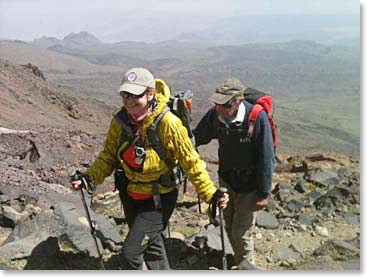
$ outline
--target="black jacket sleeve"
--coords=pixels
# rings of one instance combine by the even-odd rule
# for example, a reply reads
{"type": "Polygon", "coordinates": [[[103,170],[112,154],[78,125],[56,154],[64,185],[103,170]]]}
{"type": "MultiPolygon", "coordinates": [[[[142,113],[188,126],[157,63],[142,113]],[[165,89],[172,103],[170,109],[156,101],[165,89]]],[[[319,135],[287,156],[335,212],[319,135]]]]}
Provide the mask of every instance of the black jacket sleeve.
{"type": "Polygon", "coordinates": [[[217,137],[215,125],[215,121],[217,120],[216,112],[215,111],[215,107],[213,107],[204,115],[196,127],[193,131],[195,138],[196,147],[197,146],[204,145],[209,143],[212,139],[216,139],[217,137]]]}

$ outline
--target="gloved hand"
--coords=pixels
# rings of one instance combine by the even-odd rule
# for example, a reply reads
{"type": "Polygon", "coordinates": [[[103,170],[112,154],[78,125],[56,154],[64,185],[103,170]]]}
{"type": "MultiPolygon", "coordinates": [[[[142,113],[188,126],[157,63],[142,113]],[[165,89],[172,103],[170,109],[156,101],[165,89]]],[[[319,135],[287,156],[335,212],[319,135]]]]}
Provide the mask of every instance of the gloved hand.
{"type": "Polygon", "coordinates": [[[81,188],[85,188],[89,195],[94,193],[96,188],[92,181],[90,180],[89,176],[79,171],[76,171],[71,174],[70,175],[71,182],[71,186],[73,190],[80,190],[81,188]]]}

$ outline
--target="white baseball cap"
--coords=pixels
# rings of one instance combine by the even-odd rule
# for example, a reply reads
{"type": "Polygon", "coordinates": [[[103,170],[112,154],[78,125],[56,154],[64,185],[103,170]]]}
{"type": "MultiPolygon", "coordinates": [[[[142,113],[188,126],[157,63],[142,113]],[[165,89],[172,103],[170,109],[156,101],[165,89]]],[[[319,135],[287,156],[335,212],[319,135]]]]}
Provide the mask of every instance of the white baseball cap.
{"type": "Polygon", "coordinates": [[[155,88],[155,81],[153,76],[151,72],[148,70],[144,68],[133,68],[129,70],[128,70],[125,75],[121,85],[119,89],[118,88],[118,93],[124,91],[135,95],[139,95],[143,93],[147,88],[155,88]]]}

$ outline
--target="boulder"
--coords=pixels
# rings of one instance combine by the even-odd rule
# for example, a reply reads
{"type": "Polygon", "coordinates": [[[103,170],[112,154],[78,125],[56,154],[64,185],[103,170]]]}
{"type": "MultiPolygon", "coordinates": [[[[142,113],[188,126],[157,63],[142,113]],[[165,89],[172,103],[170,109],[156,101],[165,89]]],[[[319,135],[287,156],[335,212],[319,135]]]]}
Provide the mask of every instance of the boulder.
{"type": "Polygon", "coordinates": [[[275,216],[268,212],[260,210],[260,211],[257,212],[256,222],[257,226],[262,227],[266,229],[274,229],[278,228],[279,224],[279,223],[275,216]]]}
{"type": "Polygon", "coordinates": [[[318,248],[314,251],[313,255],[320,256],[328,255],[334,259],[335,260],[346,260],[350,258],[355,258],[360,256],[360,249],[356,247],[352,244],[348,242],[340,240],[327,240],[322,246],[318,248]]]}
{"type": "Polygon", "coordinates": [[[304,206],[305,205],[303,201],[302,200],[290,199],[292,200],[288,201],[285,207],[286,209],[292,213],[296,213],[300,211],[304,206]]]}
{"type": "Polygon", "coordinates": [[[273,250],[274,254],[273,254],[272,258],[274,262],[278,262],[282,261],[289,262],[297,261],[301,259],[301,255],[297,252],[295,251],[291,248],[285,245],[279,245],[273,250]]]}
{"type": "Polygon", "coordinates": [[[308,172],[308,173],[305,177],[306,180],[313,183],[319,187],[324,188],[325,188],[331,185],[336,185],[341,179],[341,177],[335,172],[330,169],[322,167],[308,172]]]}
{"type": "MultiPolygon", "coordinates": [[[[202,229],[195,237],[195,244],[198,248],[202,244],[204,249],[208,248],[212,250],[222,251],[221,237],[220,230],[220,226],[214,226],[213,224],[209,224],[206,229],[202,229]]],[[[226,231],[224,229],[224,240],[226,252],[228,254],[234,254],[233,250],[227,235],[226,231]]]]}
{"type": "Polygon", "coordinates": [[[296,178],[298,179],[294,180],[294,189],[300,193],[304,193],[309,190],[309,184],[302,178],[296,178]]]}
{"type": "MultiPolygon", "coordinates": [[[[20,269],[99,269],[99,263],[97,260],[98,255],[94,241],[84,210],[75,207],[72,203],[64,202],[60,202],[55,205],[55,212],[42,213],[31,220],[25,221],[16,226],[4,243],[0,248],[1,256],[0,263],[20,269]]],[[[122,239],[115,226],[105,216],[95,214],[91,209],[90,213],[96,229],[97,242],[103,255],[106,251],[102,251],[108,247],[111,250],[121,251],[122,239]]]]}
{"type": "Polygon", "coordinates": [[[307,225],[311,225],[318,221],[317,217],[312,215],[302,214],[301,213],[298,217],[298,221],[302,224],[307,225]]]}
{"type": "Polygon", "coordinates": [[[343,215],[344,219],[348,222],[353,225],[359,225],[359,217],[352,212],[345,212],[343,215]]]}

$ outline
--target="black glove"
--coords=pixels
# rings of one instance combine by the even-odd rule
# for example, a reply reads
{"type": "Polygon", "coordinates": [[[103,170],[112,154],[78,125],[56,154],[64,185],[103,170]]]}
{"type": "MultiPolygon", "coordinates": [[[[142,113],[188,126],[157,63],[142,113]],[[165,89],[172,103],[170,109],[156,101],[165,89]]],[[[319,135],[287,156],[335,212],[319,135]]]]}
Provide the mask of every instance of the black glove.
{"type": "Polygon", "coordinates": [[[215,219],[217,214],[218,199],[222,196],[223,193],[222,193],[218,188],[211,199],[209,206],[209,211],[208,209],[209,216],[211,219],[215,219]]]}
{"type": "Polygon", "coordinates": [[[75,181],[80,180],[82,181],[82,186],[90,195],[94,193],[96,189],[96,187],[87,174],[81,173],[81,172],[77,170],[70,175],[71,181],[75,181]]]}

